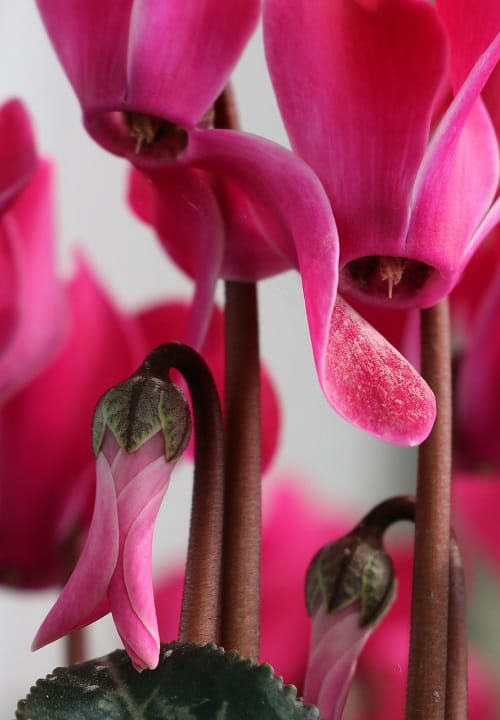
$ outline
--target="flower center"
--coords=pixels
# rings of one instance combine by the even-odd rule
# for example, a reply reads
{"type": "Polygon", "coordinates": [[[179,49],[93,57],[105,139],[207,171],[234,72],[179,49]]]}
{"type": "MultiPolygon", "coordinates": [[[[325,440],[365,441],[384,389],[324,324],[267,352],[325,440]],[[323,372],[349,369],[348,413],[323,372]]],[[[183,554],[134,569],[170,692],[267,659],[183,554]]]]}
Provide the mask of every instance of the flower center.
{"type": "Polygon", "coordinates": [[[390,300],[394,297],[407,298],[418,293],[434,271],[432,267],[422,262],[406,258],[387,256],[369,256],[351,261],[342,269],[342,279],[343,289],[353,292],[358,295],[386,298],[390,300]]]}
{"type": "Polygon", "coordinates": [[[135,140],[135,154],[143,153],[153,146],[161,143],[162,147],[170,155],[174,157],[184,150],[188,143],[188,134],[183,128],[167,120],[153,116],[134,112],[128,112],[124,111],[122,115],[131,137],[135,140]]]}

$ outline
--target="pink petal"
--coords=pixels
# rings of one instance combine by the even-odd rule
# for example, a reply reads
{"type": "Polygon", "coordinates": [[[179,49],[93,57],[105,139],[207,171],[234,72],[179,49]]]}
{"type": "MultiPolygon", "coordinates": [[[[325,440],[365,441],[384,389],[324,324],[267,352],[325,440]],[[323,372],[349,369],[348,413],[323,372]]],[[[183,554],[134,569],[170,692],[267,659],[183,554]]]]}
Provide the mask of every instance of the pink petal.
{"type": "Polygon", "coordinates": [[[398,2],[358,3],[351,0],[296,1],[291,13],[288,0],[265,0],[264,24],[267,59],[282,115],[294,150],[309,163],[322,180],[332,205],[340,236],[341,267],[354,258],[373,255],[403,255],[409,216],[409,201],[414,180],[426,146],[434,101],[445,70],[445,38],[434,8],[427,2],[398,2]]]}
{"type": "Polygon", "coordinates": [[[373,328],[347,305],[339,295],[329,322],[327,345],[322,352],[316,352],[315,357],[321,384],[328,399],[337,412],[347,420],[385,441],[397,444],[415,445],[421,442],[431,430],[435,417],[435,399],[430,389],[410,364],[373,328]]]}
{"type": "Polygon", "coordinates": [[[128,57],[128,93],[127,104],[150,114],[166,118],[184,127],[195,126],[223,89],[235,64],[258,21],[260,6],[259,0],[232,0],[230,6],[217,0],[134,0],[131,18],[128,57]]]}
{"type": "Polygon", "coordinates": [[[212,308],[216,282],[219,276],[225,249],[225,232],[220,212],[206,173],[180,166],[163,173],[153,184],[136,171],[132,171],[129,192],[129,200],[133,209],[148,222],[153,224],[164,247],[178,265],[196,280],[196,289],[192,304],[190,321],[184,341],[196,348],[200,348],[206,334],[212,308]]]}
{"type": "Polygon", "coordinates": [[[260,5],[259,0],[233,0],[230,7],[215,0],[119,0],[71,0],[38,0],[37,4],[55,49],[81,103],[86,128],[95,139],[110,151],[134,157],[135,143],[120,116],[122,110],[155,116],[188,128],[199,122],[221,91],[258,20],[260,5]]]}
{"type": "Polygon", "coordinates": [[[4,342],[0,348],[0,400],[4,401],[15,392],[46,364],[59,348],[66,319],[61,284],[56,276],[52,196],[53,190],[52,167],[47,163],[42,163],[32,181],[3,220],[3,246],[11,248],[10,267],[5,268],[7,287],[12,283],[11,296],[2,300],[0,332],[4,342]],[[5,313],[10,317],[10,328],[7,333],[5,313]]]}
{"type": "Polygon", "coordinates": [[[126,71],[129,24],[134,0],[49,0],[37,0],[37,5],[47,31],[61,63],[83,108],[89,107],[110,109],[124,101],[127,85],[126,71]]]}
{"type": "Polygon", "coordinates": [[[96,495],[94,513],[85,546],[74,570],[57,601],[43,622],[34,639],[32,649],[35,650],[99,618],[109,610],[102,604],[117,561],[118,553],[118,522],[116,498],[113,477],[108,463],[102,453],[97,457],[96,472],[96,495]]]}
{"type": "Polygon", "coordinates": [[[304,702],[318,705],[322,720],[340,720],[345,704],[360,653],[373,630],[373,626],[359,628],[359,603],[355,603],[342,610],[328,614],[323,603],[313,616],[313,627],[309,660],[304,689],[304,702]]]}
{"type": "Polygon", "coordinates": [[[450,42],[450,69],[454,90],[458,89],[464,81],[478,59],[500,31],[500,6],[496,0],[483,0],[479,3],[471,3],[467,0],[435,0],[439,15],[443,19],[450,42]]]}
{"type": "Polygon", "coordinates": [[[482,104],[477,101],[480,92],[500,57],[500,34],[479,60],[442,119],[428,148],[414,190],[412,217],[407,240],[407,251],[409,256],[417,257],[438,270],[439,277],[434,277],[421,301],[427,305],[433,304],[456,284],[467,260],[473,250],[470,240],[492,201],[498,185],[499,173],[498,143],[489,118],[482,104]]]}
{"type": "Polygon", "coordinates": [[[18,100],[11,100],[3,105],[0,109],[0,214],[6,212],[18,195],[30,180],[36,168],[37,158],[34,138],[30,118],[22,103],[18,100]]]}
{"type": "MultiPolygon", "coordinates": [[[[168,487],[172,465],[166,463],[164,457],[160,456],[141,470],[120,493],[118,500],[118,509],[120,528],[120,552],[116,571],[111,582],[108,595],[115,624],[136,669],[154,668],[158,664],[159,652],[159,638],[153,594],[151,560],[152,537],[156,518],[163,498],[168,487]]],[[[141,454],[142,447],[136,453],[141,454]]]]}
{"type": "MultiPolygon", "coordinates": [[[[325,343],[325,318],[329,317],[335,298],[337,282],[338,242],[336,227],[327,198],[317,179],[308,167],[292,154],[274,143],[244,134],[230,131],[197,130],[192,133],[189,148],[190,160],[194,165],[219,173],[242,190],[258,214],[259,223],[255,222],[255,262],[239,266],[240,280],[255,280],[263,270],[258,257],[261,244],[268,253],[270,248],[288,267],[298,267],[302,280],[310,330],[313,342],[325,343]]],[[[237,236],[227,242],[237,244],[237,236]]]]}

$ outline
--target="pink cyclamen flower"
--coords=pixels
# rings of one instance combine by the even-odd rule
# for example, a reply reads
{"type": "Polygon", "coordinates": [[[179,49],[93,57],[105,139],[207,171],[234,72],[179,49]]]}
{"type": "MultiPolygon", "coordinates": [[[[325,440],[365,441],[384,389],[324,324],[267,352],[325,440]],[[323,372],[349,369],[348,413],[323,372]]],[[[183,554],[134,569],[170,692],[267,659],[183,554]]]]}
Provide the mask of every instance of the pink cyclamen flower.
{"type": "Polygon", "coordinates": [[[168,486],[173,466],[189,440],[190,422],[189,410],[183,395],[173,384],[140,375],[136,375],[107,392],[97,405],[93,427],[93,441],[96,458],[96,494],[94,512],[85,546],[77,564],[60,596],[42,624],[33,642],[33,649],[37,649],[111,612],[118,632],[136,670],[156,668],[159,658],[159,639],[152,585],[151,548],[155,519],[168,486]],[[140,407],[140,416],[131,414],[129,409],[140,407]]]}
{"type": "Polygon", "coordinates": [[[189,251],[176,254],[193,267],[197,285],[189,342],[197,349],[203,341],[217,277],[253,281],[290,268],[300,269],[318,375],[327,397],[341,415],[379,437],[402,444],[418,444],[428,433],[435,417],[434,397],[412,368],[356,314],[346,314],[340,301],[335,305],[338,271],[338,238],[329,203],[316,177],[297,157],[270,143],[235,132],[202,129],[201,117],[214,102],[256,22],[260,5],[256,0],[239,0],[228,7],[213,0],[183,3],[154,0],[124,0],[119,5],[85,1],[39,0],[38,5],[55,48],[80,100],[87,129],[107,149],[126,157],[162,186],[166,214],[172,210],[171,220],[161,222],[173,236],[170,247],[180,238],[189,251]],[[352,348],[347,357],[339,349],[352,348]]]}
{"type": "Polygon", "coordinates": [[[298,1],[291,12],[287,0],[265,0],[264,23],[267,57],[281,112],[294,150],[311,165],[323,183],[331,203],[339,231],[340,251],[339,291],[347,296],[393,307],[428,307],[447,295],[455,285],[471,255],[500,216],[500,202],[494,202],[499,180],[499,149],[495,128],[480,96],[500,57],[500,5],[492,0],[481,3],[480,9],[466,0],[439,0],[435,3],[410,0],[336,0],[298,1]]]}
{"type": "Polygon", "coordinates": [[[81,532],[88,527],[92,511],[95,469],[88,433],[96,400],[109,386],[133,371],[148,349],[142,341],[137,321],[132,315],[126,315],[113,305],[85,262],[80,257],[74,276],[64,289],[65,333],[55,355],[49,364],[0,406],[0,575],[0,583],[26,588],[37,588],[63,583],[66,579],[68,562],[64,549],[72,539],[77,546],[81,532]]]}
{"type": "Polygon", "coordinates": [[[131,203],[138,215],[156,229],[164,246],[176,262],[195,279],[197,288],[193,308],[191,339],[196,347],[203,336],[217,278],[245,281],[256,281],[289,268],[300,271],[314,357],[320,383],[330,403],[344,418],[378,437],[400,444],[416,444],[427,436],[435,417],[435,398],[417,373],[390,344],[336,295],[338,271],[338,236],[329,201],[315,175],[297,156],[271,142],[234,131],[196,129],[191,132],[185,153],[175,166],[151,173],[149,180],[136,173],[131,187],[131,203]]]}
{"type": "Polygon", "coordinates": [[[48,162],[37,158],[30,119],[23,105],[17,100],[13,100],[0,107],[0,353],[0,402],[4,402],[34,375],[44,367],[57,350],[63,333],[65,320],[61,284],[56,273],[55,248],[55,235],[53,223],[53,169],[48,162]]]}
{"type": "Polygon", "coordinates": [[[224,87],[234,66],[258,20],[260,8],[260,0],[235,0],[229,5],[213,0],[104,0],[38,0],[37,4],[49,35],[65,71],[80,101],[85,127],[95,140],[112,152],[129,157],[134,162],[139,159],[137,149],[147,154],[170,155],[169,141],[183,143],[185,132],[200,122],[224,87]]]}

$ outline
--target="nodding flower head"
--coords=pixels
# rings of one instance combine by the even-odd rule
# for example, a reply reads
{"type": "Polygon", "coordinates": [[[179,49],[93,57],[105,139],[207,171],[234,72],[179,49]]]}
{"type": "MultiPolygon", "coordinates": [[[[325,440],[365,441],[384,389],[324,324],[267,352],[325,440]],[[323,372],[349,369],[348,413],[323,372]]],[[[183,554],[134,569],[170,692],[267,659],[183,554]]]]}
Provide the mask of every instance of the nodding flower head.
{"type": "Polygon", "coordinates": [[[87,540],[79,560],[63,591],[37,633],[33,645],[36,649],[111,612],[118,631],[136,669],[155,668],[159,658],[159,639],[152,585],[151,547],[154,525],[160,505],[168,486],[173,466],[184,450],[189,439],[191,424],[187,402],[179,389],[170,382],[151,376],[137,374],[107,392],[100,400],[95,411],[92,435],[94,452],[96,456],[96,493],[94,513],[87,540]]]}

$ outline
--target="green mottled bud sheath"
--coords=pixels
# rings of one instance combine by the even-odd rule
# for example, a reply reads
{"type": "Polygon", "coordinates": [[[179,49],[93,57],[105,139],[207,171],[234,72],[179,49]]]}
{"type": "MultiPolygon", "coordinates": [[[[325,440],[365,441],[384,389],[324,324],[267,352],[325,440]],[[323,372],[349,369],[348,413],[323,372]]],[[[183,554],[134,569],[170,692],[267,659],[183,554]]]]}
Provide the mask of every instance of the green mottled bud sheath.
{"type": "Polygon", "coordinates": [[[357,601],[361,602],[359,622],[361,627],[377,622],[386,611],[393,598],[395,586],[394,571],[391,558],[382,547],[374,544],[359,536],[355,531],[337,541],[324,546],[313,559],[309,567],[306,579],[306,604],[309,614],[313,615],[315,609],[319,603],[323,603],[329,614],[338,611],[357,601]]]}
{"type": "Polygon", "coordinates": [[[188,404],[181,390],[170,381],[147,375],[137,374],[113,387],[102,396],[98,403],[94,414],[92,426],[92,445],[95,457],[99,454],[106,428],[110,429],[122,449],[131,454],[156,433],[161,430],[164,438],[166,462],[173,462],[178,459],[187,446],[191,431],[191,418],[188,404]]]}

